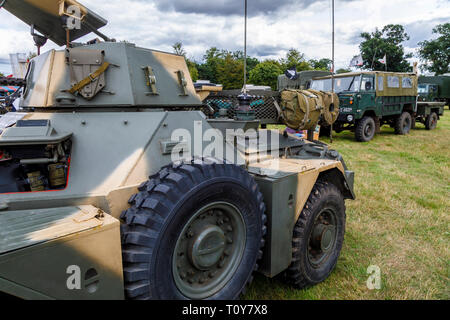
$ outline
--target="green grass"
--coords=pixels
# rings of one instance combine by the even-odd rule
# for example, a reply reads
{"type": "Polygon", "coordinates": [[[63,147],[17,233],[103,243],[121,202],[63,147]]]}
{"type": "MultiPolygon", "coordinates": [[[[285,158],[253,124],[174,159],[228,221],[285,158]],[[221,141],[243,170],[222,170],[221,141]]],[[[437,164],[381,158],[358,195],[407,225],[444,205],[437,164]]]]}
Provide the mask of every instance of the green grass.
{"type": "MultiPolygon", "coordinates": [[[[353,132],[345,132],[336,135],[332,147],[342,153],[349,167],[356,173],[355,190],[357,194],[357,201],[347,201],[347,228],[343,250],[335,270],[326,282],[305,290],[297,290],[283,283],[282,278],[268,279],[258,274],[246,294],[245,299],[450,299],[450,122],[450,113],[446,107],[446,114],[439,122],[436,131],[427,131],[421,123],[407,136],[397,136],[390,127],[383,127],[381,133],[368,143],[355,143],[353,132]],[[368,278],[367,269],[371,265],[380,266],[382,278],[382,290],[369,290],[365,284],[368,278]]],[[[330,139],[324,139],[328,144],[330,139]]]]}

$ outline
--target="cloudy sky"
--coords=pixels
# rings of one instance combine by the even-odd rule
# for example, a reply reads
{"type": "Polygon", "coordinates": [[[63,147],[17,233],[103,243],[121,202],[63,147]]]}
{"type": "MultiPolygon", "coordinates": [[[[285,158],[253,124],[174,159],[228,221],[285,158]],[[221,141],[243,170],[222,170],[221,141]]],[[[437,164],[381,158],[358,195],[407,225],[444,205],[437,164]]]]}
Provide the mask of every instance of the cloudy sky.
{"type": "MultiPolygon", "coordinates": [[[[243,0],[92,0],[78,0],[83,4],[109,21],[108,25],[101,30],[109,36],[121,40],[127,40],[142,46],[171,52],[172,43],[182,41],[189,56],[200,62],[206,49],[213,46],[230,50],[243,49],[243,0]]],[[[249,54],[263,59],[283,57],[288,49],[295,48],[306,54],[307,59],[331,57],[331,0],[249,0],[249,54]]],[[[359,53],[360,32],[369,32],[388,24],[403,24],[411,38],[405,45],[407,52],[415,52],[418,42],[432,37],[432,28],[438,24],[450,21],[450,0],[336,0],[336,59],[337,67],[347,67],[352,57],[359,53]]],[[[10,72],[8,53],[27,52],[35,50],[29,32],[29,27],[1,8],[0,13],[0,72],[10,72]]],[[[57,47],[49,42],[43,50],[57,47]]],[[[90,40],[93,36],[82,39],[90,40]]]]}

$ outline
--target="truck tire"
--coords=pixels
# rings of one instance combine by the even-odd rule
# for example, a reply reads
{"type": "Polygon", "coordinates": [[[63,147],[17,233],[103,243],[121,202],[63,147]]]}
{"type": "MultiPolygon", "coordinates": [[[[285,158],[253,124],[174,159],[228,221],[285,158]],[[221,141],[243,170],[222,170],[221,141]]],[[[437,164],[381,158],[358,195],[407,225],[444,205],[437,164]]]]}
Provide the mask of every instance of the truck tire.
{"type": "Polygon", "coordinates": [[[306,204],[294,229],[293,240],[293,247],[292,264],[286,272],[287,279],[290,284],[300,289],[315,285],[327,279],[334,269],[337,263],[342,247],[344,239],[346,219],[344,196],[340,190],[333,184],[327,182],[319,181],[315,186],[306,204]]]}
{"type": "Polygon", "coordinates": [[[125,293],[126,298],[142,300],[153,299],[179,300],[196,299],[216,299],[221,300],[238,299],[253,278],[253,273],[257,268],[257,260],[262,257],[263,239],[266,232],[266,219],[263,198],[255,181],[245,170],[234,165],[203,160],[190,163],[167,166],[139,187],[139,192],[130,199],[130,208],[122,213],[121,218],[124,222],[121,229],[122,237],[125,293]]]}
{"type": "Polygon", "coordinates": [[[412,116],[411,119],[411,130],[412,130],[416,129],[416,125],[417,119],[415,116],[412,116]]]}
{"type": "Polygon", "coordinates": [[[365,116],[358,122],[356,127],[355,134],[356,140],[360,142],[368,142],[372,140],[373,139],[376,132],[376,125],[375,121],[372,117],[368,116],[365,116]]]}
{"type": "Polygon", "coordinates": [[[427,130],[434,130],[437,126],[438,119],[438,115],[434,112],[433,112],[428,116],[427,117],[425,121],[425,126],[427,130]]]}
{"type": "Polygon", "coordinates": [[[396,119],[395,124],[395,133],[399,135],[405,135],[409,134],[410,131],[412,126],[412,117],[410,113],[408,112],[404,112],[396,119]]]}

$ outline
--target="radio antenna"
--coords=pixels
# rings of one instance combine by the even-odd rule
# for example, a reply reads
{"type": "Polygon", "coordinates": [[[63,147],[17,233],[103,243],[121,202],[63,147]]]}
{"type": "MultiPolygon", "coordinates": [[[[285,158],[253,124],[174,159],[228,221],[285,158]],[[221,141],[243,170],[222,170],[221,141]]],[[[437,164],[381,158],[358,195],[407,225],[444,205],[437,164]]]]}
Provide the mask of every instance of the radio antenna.
{"type": "MultiPolygon", "coordinates": [[[[335,81],[334,77],[335,71],[335,0],[332,0],[332,101],[333,107],[335,104],[334,98],[335,90],[335,81]]],[[[330,143],[333,143],[333,124],[331,124],[330,129],[330,143]]]]}
{"type": "Polygon", "coordinates": [[[247,0],[244,1],[245,5],[245,14],[244,33],[244,82],[243,93],[246,94],[247,92],[247,19],[248,13],[247,0]]]}

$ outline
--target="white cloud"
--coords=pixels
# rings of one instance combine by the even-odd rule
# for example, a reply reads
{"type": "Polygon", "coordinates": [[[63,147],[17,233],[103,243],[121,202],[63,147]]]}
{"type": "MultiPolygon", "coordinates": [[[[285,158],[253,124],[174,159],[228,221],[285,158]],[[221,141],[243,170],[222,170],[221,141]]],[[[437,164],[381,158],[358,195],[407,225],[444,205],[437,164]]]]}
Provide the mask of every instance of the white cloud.
{"type": "MultiPolygon", "coordinates": [[[[205,50],[212,46],[232,50],[243,49],[243,18],[236,14],[224,15],[200,13],[194,13],[192,7],[182,11],[191,13],[176,12],[173,7],[165,12],[160,9],[161,1],[121,0],[100,1],[96,0],[80,0],[89,8],[109,20],[109,24],[101,31],[119,40],[127,40],[142,46],[162,50],[171,51],[171,45],[177,41],[183,42],[190,56],[200,61],[205,50]]],[[[273,5],[269,6],[270,11],[254,14],[249,19],[249,54],[265,58],[277,58],[283,56],[289,48],[294,47],[305,53],[308,58],[331,57],[331,0],[307,1],[310,5],[305,7],[305,0],[294,0],[292,4],[280,7],[277,11],[273,11],[273,5]]],[[[353,55],[358,53],[359,40],[357,36],[360,32],[370,32],[387,24],[404,24],[407,29],[424,37],[430,37],[432,27],[443,21],[450,21],[450,6],[448,0],[379,0],[375,1],[363,0],[348,1],[336,0],[336,57],[337,67],[346,67],[353,55]],[[416,24],[421,23],[422,28],[416,24]]],[[[28,27],[2,8],[0,15],[0,59],[6,59],[9,53],[18,52],[27,52],[35,50],[28,27]]],[[[406,45],[408,52],[414,51],[416,44],[412,42],[423,40],[411,33],[411,41],[406,45]]],[[[225,3],[235,4],[235,1],[220,1],[220,7],[225,3]]],[[[56,47],[49,42],[44,49],[56,47]]],[[[82,40],[89,40],[95,36],[91,35],[82,40]]],[[[5,66],[0,64],[0,71],[5,70],[5,66]]],[[[215,3],[208,0],[203,0],[207,3],[215,3]]]]}

